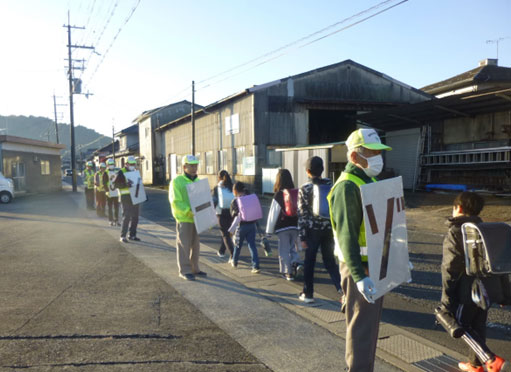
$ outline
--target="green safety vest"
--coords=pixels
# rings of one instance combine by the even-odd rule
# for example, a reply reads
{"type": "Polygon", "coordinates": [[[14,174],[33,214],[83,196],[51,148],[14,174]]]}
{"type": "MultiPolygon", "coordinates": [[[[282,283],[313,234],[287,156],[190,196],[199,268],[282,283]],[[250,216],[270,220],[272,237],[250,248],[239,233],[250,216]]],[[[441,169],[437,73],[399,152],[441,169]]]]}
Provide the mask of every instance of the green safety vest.
{"type": "MultiPolygon", "coordinates": [[[[130,193],[129,187],[125,187],[123,188],[118,188],[120,195],[129,195],[130,193]]],[[[128,172],[129,171],[125,168],[123,168],[120,170],[124,173],[128,172]]],[[[127,178],[126,180],[126,185],[127,183],[127,178]]]]}
{"type": "Polygon", "coordinates": [[[87,189],[93,189],[94,187],[94,172],[91,170],[86,169],[84,172],[85,180],[85,185],[87,189]]]}
{"type": "Polygon", "coordinates": [[[105,172],[98,171],[95,175],[95,183],[97,184],[96,189],[97,191],[102,192],[106,192],[107,190],[103,182],[103,176],[105,172]]]}
{"type": "MultiPolygon", "coordinates": [[[[334,226],[331,201],[331,197],[337,185],[344,181],[350,181],[355,183],[359,188],[367,183],[357,176],[350,173],[342,172],[340,176],[335,183],[327,197],[330,213],[330,219],[333,227],[334,226]]],[[[366,240],[366,236],[365,223],[363,219],[362,221],[359,234],[358,241],[360,248],[360,253],[362,262],[368,262],[366,240]]],[[[334,238],[335,246],[334,251],[338,258],[344,263],[344,260],[337,236],[334,230],[334,238]]],[[[372,177],[373,182],[377,182],[377,178],[372,177]]]]}

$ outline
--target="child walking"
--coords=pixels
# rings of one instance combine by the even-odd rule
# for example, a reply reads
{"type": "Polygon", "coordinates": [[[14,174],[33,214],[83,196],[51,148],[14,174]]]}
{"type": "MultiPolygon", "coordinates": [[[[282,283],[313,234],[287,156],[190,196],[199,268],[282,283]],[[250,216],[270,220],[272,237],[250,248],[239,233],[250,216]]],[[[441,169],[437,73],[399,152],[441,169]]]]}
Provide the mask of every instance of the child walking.
{"type": "MultiPolygon", "coordinates": [[[[245,217],[253,211],[247,211],[245,208],[249,209],[258,207],[260,210],[260,204],[254,205],[243,205],[243,201],[239,200],[248,195],[249,193],[243,182],[236,182],[233,187],[233,193],[236,198],[232,201],[230,209],[231,215],[234,220],[229,231],[233,231],[235,228],[235,245],[233,257],[230,261],[232,266],[236,268],[238,264],[240,253],[244,240],[247,240],[248,247],[251,255],[251,262],[252,268],[251,272],[255,274],[260,272],[257,248],[255,240],[257,231],[256,224],[258,218],[245,217]]],[[[255,213],[259,215],[261,213],[255,213]]],[[[256,199],[258,198],[254,195],[256,199]]]]}
{"type": "MultiPolygon", "coordinates": [[[[465,269],[465,258],[461,228],[465,222],[478,223],[482,222],[481,218],[478,216],[483,208],[484,202],[483,198],[474,192],[462,192],[454,199],[452,217],[447,220],[448,231],[444,239],[441,271],[442,275],[442,295],[441,300],[443,308],[454,315],[459,325],[469,332],[478,343],[483,353],[490,357],[488,361],[481,361],[475,351],[470,347],[467,362],[461,362],[457,365],[461,371],[484,372],[483,363],[489,372],[507,371],[510,366],[505,360],[491,352],[485,343],[486,339],[486,326],[488,311],[478,306],[473,302],[471,294],[472,285],[475,277],[467,275],[465,269]]],[[[481,279],[488,292],[490,300],[501,297],[502,289],[498,275],[481,279]]]]}
{"type": "Polygon", "coordinates": [[[226,170],[221,170],[218,175],[218,185],[213,189],[212,196],[218,221],[220,227],[222,238],[221,245],[217,254],[220,257],[225,257],[226,248],[227,250],[228,248],[230,256],[229,260],[232,260],[234,251],[233,243],[229,231],[228,231],[233,221],[230,212],[230,206],[234,196],[232,191],[233,185],[230,175],[226,170]]]}
{"type": "Polygon", "coordinates": [[[283,278],[289,281],[294,280],[297,272],[303,270],[303,266],[300,262],[300,258],[296,248],[298,233],[297,200],[298,190],[294,188],[294,184],[289,170],[285,169],[280,169],[277,174],[274,189],[275,194],[273,198],[268,217],[266,229],[266,234],[269,235],[273,233],[277,233],[278,241],[279,268],[283,278]]]}

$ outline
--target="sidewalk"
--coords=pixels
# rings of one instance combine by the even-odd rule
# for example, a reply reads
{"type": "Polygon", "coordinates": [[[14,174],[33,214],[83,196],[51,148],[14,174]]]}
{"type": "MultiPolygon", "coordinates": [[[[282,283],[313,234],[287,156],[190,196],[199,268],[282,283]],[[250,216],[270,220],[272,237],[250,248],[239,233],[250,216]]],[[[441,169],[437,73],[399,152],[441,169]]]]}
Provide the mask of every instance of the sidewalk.
{"type": "MultiPolygon", "coordinates": [[[[175,259],[175,232],[142,218],[138,231],[143,241],[138,244],[129,243],[123,246],[172,286],[216,324],[223,329],[257,358],[274,371],[294,371],[305,370],[337,371],[344,369],[344,347],[345,327],[344,316],[339,310],[339,303],[318,295],[314,304],[306,305],[298,300],[295,287],[271,273],[263,272],[259,275],[251,274],[249,266],[241,263],[236,270],[227,264],[227,259],[217,257],[216,249],[201,244],[201,269],[208,272],[208,277],[192,283],[183,281],[178,277],[175,259]]],[[[457,371],[457,360],[464,360],[464,356],[390,324],[381,323],[380,328],[376,371],[457,371]]],[[[110,231],[113,237],[118,237],[118,232],[110,231]]]]}

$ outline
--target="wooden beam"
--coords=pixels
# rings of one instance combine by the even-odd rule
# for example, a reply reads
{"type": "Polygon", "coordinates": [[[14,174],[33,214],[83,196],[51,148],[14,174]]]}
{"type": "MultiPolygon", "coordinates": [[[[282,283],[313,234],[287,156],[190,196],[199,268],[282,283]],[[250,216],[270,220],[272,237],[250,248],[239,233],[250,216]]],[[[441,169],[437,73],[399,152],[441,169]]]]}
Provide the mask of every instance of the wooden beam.
{"type": "Polygon", "coordinates": [[[415,124],[420,124],[420,125],[424,124],[420,121],[413,119],[398,115],[394,114],[388,114],[389,117],[391,117],[399,119],[404,121],[411,122],[415,124]]]}
{"type": "Polygon", "coordinates": [[[502,98],[506,100],[511,101],[511,97],[507,95],[503,94],[496,94],[497,97],[502,98]]]}
{"type": "Polygon", "coordinates": [[[435,105],[434,107],[441,110],[465,117],[470,117],[470,115],[460,111],[453,109],[449,108],[439,105],[435,105]]]}

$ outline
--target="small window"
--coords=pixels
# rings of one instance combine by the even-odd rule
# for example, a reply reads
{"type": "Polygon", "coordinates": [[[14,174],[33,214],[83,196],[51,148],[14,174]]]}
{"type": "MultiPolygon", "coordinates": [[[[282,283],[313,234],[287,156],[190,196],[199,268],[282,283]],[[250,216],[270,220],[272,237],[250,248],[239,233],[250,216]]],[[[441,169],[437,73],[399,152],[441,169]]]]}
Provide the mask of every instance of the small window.
{"type": "Polygon", "coordinates": [[[243,173],[243,160],[245,156],[245,147],[238,147],[240,148],[236,148],[236,174],[242,175],[243,173]]]}
{"type": "Polygon", "coordinates": [[[146,170],[149,170],[149,163],[147,159],[146,162],[146,170]]]}
{"type": "Polygon", "coordinates": [[[222,150],[218,151],[218,163],[219,171],[222,170],[227,170],[227,150],[223,149],[225,150],[222,150]]]}
{"type": "Polygon", "coordinates": [[[50,175],[50,162],[47,160],[42,160],[40,161],[41,165],[41,175],[50,175]]]}
{"type": "Polygon", "coordinates": [[[149,128],[146,127],[145,130],[145,137],[147,138],[149,135],[149,128]]]}
{"type": "Polygon", "coordinates": [[[182,166],[182,157],[181,155],[177,155],[176,158],[176,171],[177,175],[182,174],[183,171],[182,166]]]}
{"type": "Polygon", "coordinates": [[[214,174],[213,157],[213,152],[211,151],[205,153],[205,160],[206,170],[206,174],[214,174]]]}

